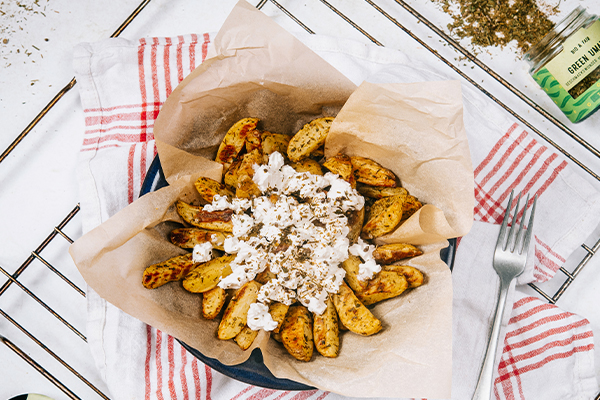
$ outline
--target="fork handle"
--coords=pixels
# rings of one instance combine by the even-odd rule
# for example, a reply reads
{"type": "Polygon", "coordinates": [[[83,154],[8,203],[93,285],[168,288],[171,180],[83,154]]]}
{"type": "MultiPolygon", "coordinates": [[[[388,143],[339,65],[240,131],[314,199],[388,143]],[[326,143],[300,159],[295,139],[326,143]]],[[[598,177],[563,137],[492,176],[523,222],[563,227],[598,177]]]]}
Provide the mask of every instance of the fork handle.
{"type": "Polygon", "coordinates": [[[511,280],[507,280],[501,278],[500,288],[491,333],[489,338],[483,365],[480,374],[476,389],[472,399],[475,400],[488,400],[492,398],[493,380],[493,376],[500,333],[501,324],[506,304],[508,292],[511,280]]]}

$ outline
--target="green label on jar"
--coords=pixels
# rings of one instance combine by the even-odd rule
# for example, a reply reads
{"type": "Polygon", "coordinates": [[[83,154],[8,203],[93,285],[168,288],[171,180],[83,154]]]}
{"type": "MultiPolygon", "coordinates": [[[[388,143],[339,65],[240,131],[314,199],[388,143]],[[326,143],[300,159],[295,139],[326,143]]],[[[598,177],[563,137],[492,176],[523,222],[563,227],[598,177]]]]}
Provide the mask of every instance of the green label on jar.
{"type": "Polygon", "coordinates": [[[548,69],[544,67],[532,75],[535,80],[546,93],[551,97],[554,102],[572,122],[579,122],[594,111],[600,106],[600,79],[592,84],[585,91],[574,98],[569,93],[559,82],[548,69]]]}

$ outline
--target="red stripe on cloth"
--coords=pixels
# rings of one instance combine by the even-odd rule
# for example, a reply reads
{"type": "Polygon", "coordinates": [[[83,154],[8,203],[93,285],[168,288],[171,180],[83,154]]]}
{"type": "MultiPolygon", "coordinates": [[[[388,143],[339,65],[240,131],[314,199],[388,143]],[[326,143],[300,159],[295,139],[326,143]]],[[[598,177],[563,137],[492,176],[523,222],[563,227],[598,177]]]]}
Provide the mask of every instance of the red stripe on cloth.
{"type": "MultiPolygon", "coordinates": [[[[563,347],[572,344],[576,341],[591,338],[593,337],[593,333],[591,330],[583,333],[571,336],[571,337],[546,343],[541,347],[522,354],[516,357],[516,361],[520,361],[535,357],[536,356],[543,353],[548,350],[555,347],[563,347]]],[[[513,344],[507,346],[512,350],[524,347],[544,339],[548,337],[548,335],[537,335],[537,337],[533,337],[513,344]]],[[[501,361],[498,367],[504,367],[503,361],[501,361]]]]}
{"type": "Polygon", "coordinates": [[[166,44],[164,47],[163,61],[164,67],[165,88],[167,98],[171,94],[172,90],[171,78],[170,67],[170,48],[172,44],[171,38],[166,38],[166,44]]]}
{"type": "Polygon", "coordinates": [[[284,391],[282,392],[275,398],[272,400],[278,400],[284,397],[290,393],[289,391],[284,391]]]}
{"type": "MultiPolygon", "coordinates": [[[[541,319],[521,328],[515,330],[506,334],[506,338],[512,338],[530,331],[538,327],[545,325],[549,323],[558,321],[562,320],[566,318],[565,313],[562,313],[557,315],[546,317],[541,319]]],[[[554,334],[561,333],[565,332],[571,329],[577,328],[588,324],[587,320],[581,320],[576,322],[558,327],[549,329],[542,333],[547,337],[554,334]]],[[[540,339],[544,339],[541,336],[540,339]]]]}
{"type": "Polygon", "coordinates": [[[271,395],[276,392],[276,390],[263,388],[251,396],[246,398],[246,400],[261,400],[271,395]]]}
{"type": "MultiPolygon", "coordinates": [[[[501,386],[503,390],[503,393],[507,399],[515,399],[515,391],[513,387],[511,379],[501,380],[501,386]]],[[[519,374],[515,375],[517,386],[517,392],[520,396],[520,400],[524,400],[523,394],[522,383],[519,374]]],[[[508,357],[511,362],[509,365],[514,371],[516,363],[510,351],[502,355],[502,357],[508,357]]],[[[494,385],[495,398],[499,397],[497,385],[494,385]]],[[[504,370],[507,368],[503,368],[504,370]]]]}
{"type": "MultiPolygon", "coordinates": [[[[160,102],[160,94],[158,78],[157,55],[157,50],[159,43],[158,38],[153,38],[153,45],[151,49],[151,72],[153,92],[154,102],[155,104],[160,102]]],[[[156,120],[159,111],[158,107],[154,107],[152,115],[152,120],[156,120]]],[[[145,141],[146,139],[145,137],[140,141],[145,141]]]]}
{"type": "Polygon", "coordinates": [[[134,198],[133,178],[134,174],[134,165],[133,165],[135,150],[135,144],[130,146],[128,157],[127,167],[128,181],[128,203],[132,203],[134,198]]]}
{"type": "Polygon", "coordinates": [[[527,132],[523,131],[510,145],[493,167],[491,171],[481,180],[480,185],[484,186],[498,173],[510,156],[521,142],[527,137],[527,132]]]}
{"type": "Polygon", "coordinates": [[[152,352],[152,333],[150,325],[146,325],[146,329],[147,339],[146,348],[145,371],[145,399],[148,400],[150,399],[151,390],[150,367],[150,363],[152,352]]]}
{"type": "Polygon", "coordinates": [[[162,353],[161,355],[162,349],[162,332],[156,329],[156,353],[155,360],[156,364],[157,384],[157,388],[156,395],[159,400],[163,400],[162,386],[162,353]]]}
{"type": "Polygon", "coordinates": [[[85,117],[85,122],[86,126],[106,125],[110,124],[114,122],[123,121],[140,121],[140,112],[133,112],[127,113],[123,112],[110,115],[89,116],[85,117]]]}
{"type": "MultiPolygon", "coordinates": [[[[327,392],[323,392],[316,400],[321,400],[328,396],[331,393],[326,391],[327,392]]],[[[428,399],[423,399],[426,400],[428,399]]]]}
{"type": "Polygon", "coordinates": [[[169,335],[167,337],[167,348],[168,352],[167,356],[168,364],[168,386],[171,399],[176,400],[177,398],[174,381],[175,367],[173,337],[169,335]]]}
{"type": "Polygon", "coordinates": [[[147,171],[147,148],[148,142],[143,142],[141,148],[140,157],[140,176],[139,187],[141,188],[142,185],[144,181],[147,171]]]}
{"type": "MultiPolygon", "coordinates": [[[[483,189],[479,184],[480,183],[475,182],[475,198],[477,203],[483,207],[488,203],[493,203],[489,207],[493,209],[500,210],[502,206],[500,202],[497,201],[493,198],[486,192],[483,189]]],[[[479,220],[485,222],[490,222],[490,221],[483,218],[485,214],[480,214],[474,211],[474,219],[479,220]]],[[[499,223],[495,217],[491,222],[499,223]]],[[[501,215],[498,211],[497,216],[501,215]]]]}
{"type": "Polygon", "coordinates": [[[84,145],[92,144],[98,142],[104,142],[112,140],[127,142],[139,142],[139,134],[129,134],[121,133],[109,134],[105,134],[114,130],[118,131],[125,130],[134,130],[138,131],[142,129],[141,125],[118,125],[116,126],[108,127],[104,127],[87,131],[88,134],[96,133],[101,134],[96,136],[84,139],[84,145]]]}
{"type": "Polygon", "coordinates": [[[202,62],[206,59],[208,47],[208,45],[210,42],[210,37],[208,33],[204,33],[203,38],[204,36],[204,41],[202,45],[202,62]]]}
{"type": "Polygon", "coordinates": [[[306,399],[310,397],[318,392],[318,390],[311,390],[309,391],[304,391],[297,393],[294,397],[293,395],[292,400],[302,400],[306,399]]]}
{"type": "Polygon", "coordinates": [[[176,54],[178,83],[182,81],[184,77],[183,76],[183,58],[182,51],[184,40],[183,36],[178,36],[178,44],[176,50],[176,54]]]}
{"type": "Polygon", "coordinates": [[[538,369],[548,363],[555,360],[568,358],[575,354],[579,352],[590,351],[594,349],[594,344],[588,344],[588,345],[576,347],[568,351],[561,353],[556,353],[552,355],[545,358],[539,362],[527,365],[521,368],[518,368],[511,372],[509,372],[499,375],[495,382],[498,382],[503,380],[508,379],[512,376],[518,375],[522,375],[527,372],[538,369]]]}
{"type": "Polygon", "coordinates": [[[194,382],[195,392],[196,399],[201,399],[201,384],[199,374],[198,363],[197,359],[194,358],[192,362],[192,373],[194,382]]]}
{"type": "Polygon", "coordinates": [[[521,299],[520,299],[513,304],[513,310],[514,310],[526,304],[530,303],[534,301],[541,301],[537,298],[532,296],[528,296],[521,299]]]}
{"type": "MultiPolygon", "coordinates": [[[[141,99],[143,104],[147,104],[147,99],[146,82],[145,84],[146,77],[144,67],[144,56],[146,45],[147,44],[145,38],[141,38],[140,41],[140,45],[138,49],[138,65],[139,83],[141,99]]],[[[146,126],[146,107],[143,107],[139,118],[142,127],[140,137],[140,142],[142,139],[142,135],[145,135],[145,131],[144,126],[146,126]]]]}
{"type": "Polygon", "coordinates": [[[479,165],[474,172],[475,179],[481,171],[485,168],[494,157],[507,139],[508,139],[514,130],[518,127],[518,123],[514,123],[509,129],[506,134],[503,135],[500,139],[494,146],[483,161],[479,165]]]}
{"type": "MultiPolygon", "coordinates": [[[[531,317],[541,312],[548,310],[559,310],[556,306],[546,303],[534,307],[518,315],[511,317],[507,325],[511,325],[531,317]]],[[[564,314],[565,318],[573,315],[566,312],[562,312],[554,315],[559,315],[564,314]]]]}
{"type": "Polygon", "coordinates": [[[234,400],[238,398],[247,392],[251,390],[257,388],[254,386],[250,385],[241,391],[236,395],[229,400],[234,400]]]}
{"type": "MultiPolygon", "coordinates": [[[[568,164],[567,162],[563,160],[559,165],[559,166],[554,169],[551,175],[542,186],[536,193],[539,199],[541,196],[548,187],[556,178],[560,172],[566,168],[568,164]]],[[[532,198],[529,203],[532,203],[534,199],[532,198]]],[[[557,155],[555,155],[553,159],[557,157],[557,155]]]]}
{"type": "Polygon", "coordinates": [[[180,378],[182,385],[183,400],[189,400],[189,396],[187,380],[185,368],[187,365],[187,352],[184,347],[180,346],[181,361],[181,365],[179,373],[180,378]]]}
{"type": "MultiPolygon", "coordinates": [[[[541,250],[540,251],[536,245],[534,253],[536,258],[539,262],[539,263],[547,268],[553,272],[557,272],[560,267],[560,265],[559,265],[547,257],[545,255],[541,250]]],[[[544,273],[544,271],[540,270],[539,271],[539,272],[544,273]]],[[[548,274],[550,276],[554,276],[549,274],[548,274]]]]}
{"type": "MultiPolygon", "coordinates": [[[[113,107],[98,108],[84,109],[84,113],[95,113],[97,112],[102,113],[106,113],[122,109],[143,108],[148,106],[152,106],[155,104],[151,103],[142,103],[140,104],[128,104],[112,106],[113,107]]],[[[138,53],[138,62],[139,60],[139,51],[138,53]]]]}
{"type": "Polygon", "coordinates": [[[539,244],[541,246],[549,253],[560,261],[565,262],[566,260],[559,254],[553,251],[545,242],[541,241],[537,235],[534,235],[535,242],[539,244]]]}
{"type": "Polygon", "coordinates": [[[189,52],[190,68],[190,72],[194,71],[195,65],[195,49],[198,38],[196,34],[192,34],[192,42],[189,47],[189,52]]]}
{"type": "Polygon", "coordinates": [[[212,371],[209,367],[205,365],[206,383],[206,399],[209,400],[211,399],[212,383],[212,371]]]}

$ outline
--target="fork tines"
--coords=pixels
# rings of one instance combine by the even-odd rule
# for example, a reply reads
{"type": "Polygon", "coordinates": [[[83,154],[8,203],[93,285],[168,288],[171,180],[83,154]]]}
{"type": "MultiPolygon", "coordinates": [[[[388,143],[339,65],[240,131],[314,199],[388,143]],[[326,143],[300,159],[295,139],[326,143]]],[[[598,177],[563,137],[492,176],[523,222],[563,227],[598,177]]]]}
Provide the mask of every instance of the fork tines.
{"type": "Polygon", "coordinates": [[[510,230],[508,234],[508,239],[505,241],[506,232],[514,193],[512,189],[498,239],[497,243],[497,247],[502,245],[502,251],[506,251],[508,247],[510,252],[517,250],[520,255],[524,249],[528,249],[532,234],[532,229],[537,199],[537,195],[535,195],[531,208],[528,225],[524,227],[524,223],[529,203],[529,193],[527,196],[523,210],[519,227],[518,232],[516,231],[517,219],[519,214],[521,194],[519,194],[514,211],[513,217],[510,230]]]}

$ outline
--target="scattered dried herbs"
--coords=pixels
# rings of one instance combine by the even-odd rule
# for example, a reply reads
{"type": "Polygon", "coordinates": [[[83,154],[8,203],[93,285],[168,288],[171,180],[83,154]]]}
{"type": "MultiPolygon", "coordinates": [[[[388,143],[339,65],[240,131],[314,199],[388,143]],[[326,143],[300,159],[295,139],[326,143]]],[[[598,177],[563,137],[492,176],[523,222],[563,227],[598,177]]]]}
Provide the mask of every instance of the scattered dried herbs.
{"type": "Polygon", "coordinates": [[[597,82],[600,80],[600,67],[598,67],[588,75],[581,81],[576,85],[568,91],[568,92],[574,100],[586,91],[597,82]]]}
{"type": "Polygon", "coordinates": [[[555,15],[558,11],[558,4],[554,6],[538,7],[539,1],[533,0],[430,0],[441,5],[442,10],[451,16],[453,22],[448,25],[448,30],[459,38],[470,38],[472,44],[476,47],[498,46],[502,47],[513,41],[521,52],[525,52],[544,37],[553,28],[554,23],[548,19],[548,15],[555,15]]]}

